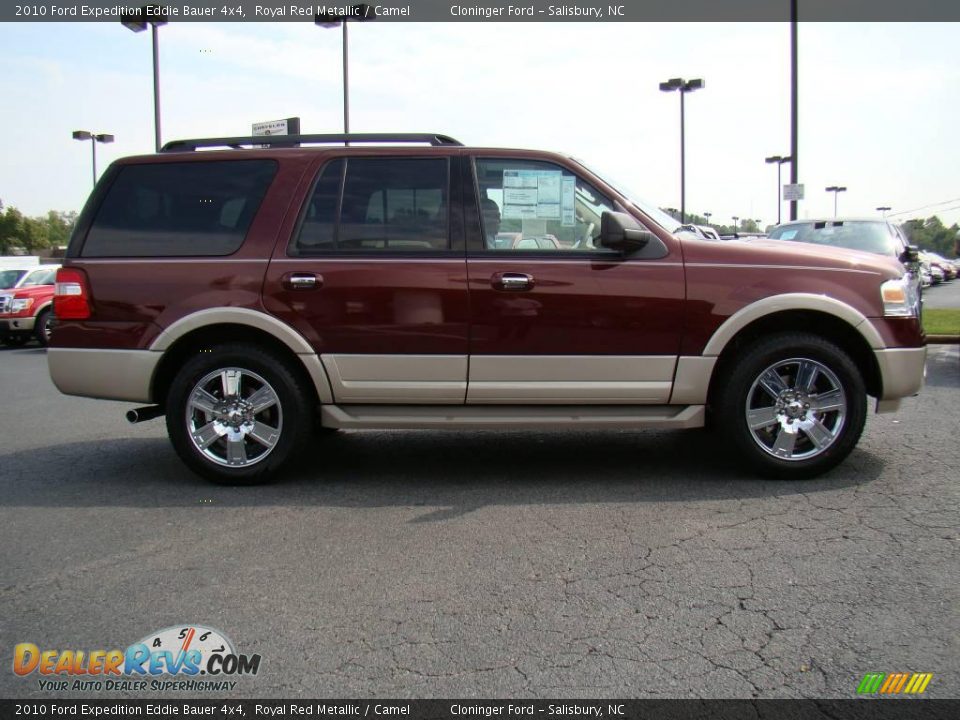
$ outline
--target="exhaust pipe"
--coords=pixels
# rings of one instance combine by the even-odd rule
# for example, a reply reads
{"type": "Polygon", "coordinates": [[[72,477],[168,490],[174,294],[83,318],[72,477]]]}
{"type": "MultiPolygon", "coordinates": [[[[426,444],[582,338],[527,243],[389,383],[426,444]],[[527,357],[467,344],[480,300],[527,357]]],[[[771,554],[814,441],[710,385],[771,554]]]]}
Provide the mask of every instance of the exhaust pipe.
{"type": "Polygon", "coordinates": [[[159,417],[165,414],[164,408],[157,406],[146,406],[127,411],[125,415],[126,419],[132,424],[138,423],[159,417]]]}

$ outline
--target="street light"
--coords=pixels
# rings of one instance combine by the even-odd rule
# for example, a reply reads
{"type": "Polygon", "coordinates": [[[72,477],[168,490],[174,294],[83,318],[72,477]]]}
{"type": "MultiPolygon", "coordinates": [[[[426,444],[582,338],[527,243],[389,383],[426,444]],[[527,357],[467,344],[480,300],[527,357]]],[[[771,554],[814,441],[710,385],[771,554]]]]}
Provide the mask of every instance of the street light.
{"type": "Polygon", "coordinates": [[[685,223],[685,109],[684,98],[685,94],[704,87],[704,81],[700,79],[685,80],[681,78],[673,78],[659,84],[659,89],[664,92],[679,91],[680,95],[681,157],[681,223],[685,223]]]}
{"type": "Polygon", "coordinates": [[[792,157],[775,155],[765,158],[765,163],[770,164],[776,163],[778,172],[777,177],[777,224],[781,224],[781,208],[782,204],[781,195],[781,168],[783,164],[792,162],[792,157]]]}
{"type": "Polygon", "coordinates": [[[348,29],[347,20],[360,21],[372,20],[376,17],[374,9],[366,4],[359,4],[341,9],[345,12],[331,12],[315,13],[314,20],[316,25],[325,28],[334,28],[342,25],[342,42],[343,94],[344,128],[344,134],[349,134],[349,102],[348,79],[348,29]]]}
{"type": "Polygon", "coordinates": [[[740,218],[737,216],[732,216],[734,223],[734,233],[737,233],[739,229],[738,222],[740,218]]]}
{"type": "Polygon", "coordinates": [[[83,141],[90,140],[92,151],[92,174],[93,184],[95,187],[97,178],[96,163],[96,143],[112,143],[114,140],[114,136],[110,134],[97,134],[82,130],[77,130],[72,133],[73,139],[83,141]]]}
{"type": "Polygon", "coordinates": [[[152,31],[153,83],[154,92],[155,149],[158,153],[161,148],[161,132],[160,109],[159,80],[158,27],[167,24],[168,18],[166,7],[158,5],[146,5],[132,13],[128,13],[121,16],[121,22],[123,26],[136,33],[144,31],[149,23],[152,31]]]}
{"type": "Polygon", "coordinates": [[[703,214],[707,222],[707,224],[710,224],[709,220],[712,215],[712,213],[710,212],[706,212],[706,210],[703,214]]]}
{"type": "Polygon", "coordinates": [[[876,208],[876,210],[882,212],[884,218],[886,218],[886,213],[893,209],[892,208],[888,206],[881,206],[876,208]]]}
{"type": "Polygon", "coordinates": [[[838,216],[837,215],[837,195],[841,192],[847,191],[847,188],[843,186],[831,186],[824,188],[828,192],[834,192],[834,217],[838,216]]]}

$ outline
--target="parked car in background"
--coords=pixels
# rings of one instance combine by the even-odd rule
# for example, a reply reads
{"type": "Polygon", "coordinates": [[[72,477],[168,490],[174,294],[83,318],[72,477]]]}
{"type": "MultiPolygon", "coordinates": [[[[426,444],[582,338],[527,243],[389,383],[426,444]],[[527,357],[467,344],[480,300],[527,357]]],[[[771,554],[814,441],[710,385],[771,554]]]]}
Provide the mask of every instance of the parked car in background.
{"type": "Polygon", "coordinates": [[[5,289],[13,287],[29,272],[40,267],[39,256],[0,256],[0,289],[5,289]]]}
{"type": "Polygon", "coordinates": [[[921,251],[919,257],[922,266],[926,268],[931,276],[932,284],[936,285],[942,283],[951,279],[951,276],[947,269],[947,264],[943,262],[940,258],[931,252],[921,251]]]}
{"type": "Polygon", "coordinates": [[[778,225],[769,232],[769,239],[776,240],[802,242],[824,246],[856,250],[886,256],[900,263],[910,274],[914,281],[914,286],[918,296],[922,289],[922,283],[919,250],[914,246],[909,244],[906,236],[898,226],[884,219],[872,218],[829,218],[792,221],[778,225]]]}
{"type": "Polygon", "coordinates": [[[0,290],[15,287],[20,280],[26,276],[32,268],[0,268],[0,290]]]}
{"type": "Polygon", "coordinates": [[[954,263],[938,254],[933,252],[925,252],[926,255],[931,265],[939,268],[943,274],[946,282],[957,278],[957,269],[954,263]]]}
{"type": "Polygon", "coordinates": [[[10,345],[23,345],[32,338],[37,340],[42,346],[48,345],[53,322],[53,302],[56,275],[59,265],[46,265],[25,274],[14,287],[4,292],[0,292],[0,342],[10,345]]]}

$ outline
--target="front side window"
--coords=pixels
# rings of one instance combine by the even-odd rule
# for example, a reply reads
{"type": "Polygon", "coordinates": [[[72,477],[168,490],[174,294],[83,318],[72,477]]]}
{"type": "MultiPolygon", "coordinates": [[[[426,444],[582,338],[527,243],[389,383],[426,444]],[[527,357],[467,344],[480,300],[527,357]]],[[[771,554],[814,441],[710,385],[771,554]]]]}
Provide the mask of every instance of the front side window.
{"type": "Polygon", "coordinates": [[[97,213],[82,249],[82,255],[90,257],[206,256],[229,255],[240,247],[278,168],[273,160],[228,160],[130,165],[120,168],[97,213]]]}
{"type": "Polygon", "coordinates": [[[441,251],[449,248],[448,210],[448,162],[446,158],[338,158],[324,167],[308,202],[301,228],[291,249],[292,254],[306,255],[330,252],[406,251],[419,252],[441,251]]]}
{"type": "Polygon", "coordinates": [[[492,159],[477,159],[475,165],[485,249],[496,251],[581,251],[613,252],[598,245],[602,212],[615,210],[613,202],[583,180],[561,166],[541,161],[496,158],[492,159]]]}

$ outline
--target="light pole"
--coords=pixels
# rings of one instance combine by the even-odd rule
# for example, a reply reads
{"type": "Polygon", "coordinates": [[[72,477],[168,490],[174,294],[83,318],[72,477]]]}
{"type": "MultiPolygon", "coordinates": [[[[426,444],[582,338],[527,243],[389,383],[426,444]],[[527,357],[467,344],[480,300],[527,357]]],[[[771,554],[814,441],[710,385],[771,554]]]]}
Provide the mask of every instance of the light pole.
{"type": "Polygon", "coordinates": [[[782,204],[781,197],[781,169],[783,164],[793,161],[790,156],[782,156],[776,155],[765,158],[765,163],[770,164],[777,163],[777,224],[781,224],[781,208],[782,204]]]}
{"type": "Polygon", "coordinates": [[[82,130],[77,130],[72,133],[73,139],[83,141],[90,140],[92,152],[92,177],[94,187],[97,179],[96,162],[96,143],[112,143],[114,140],[114,136],[110,134],[97,134],[82,130]]]}
{"type": "Polygon", "coordinates": [[[847,191],[847,188],[844,186],[829,186],[824,189],[828,192],[834,192],[834,217],[838,216],[837,215],[837,197],[839,193],[847,191]]]}
{"type": "Polygon", "coordinates": [[[349,96],[348,65],[348,29],[347,22],[351,20],[356,21],[374,20],[376,16],[373,8],[365,4],[360,4],[344,8],[345,12],[331,12],[315,13],[314,20],[316,25],[325,28],[334,28],[342,25],[342,50],[343,92],[344,134],[349,134],[349,96]]]}
{"type": "Polygon", "coordinates": [[[708,225],[710,224],[710,218],[713,214],[710,212],[706,212],[706,210],[703,214],[706,220],[708,225]]]}
{"type": "Polygon", "coordinates": [[[685,94],[704,87],[704,81],[700,79],[685,80],[681,78],[673,78],[659,84],[659,89],[664,92],[680,91],[680,106],[681,112],[680,117],[681,143],[681,223],[685,223],[685,107],[684,100],[685,94]]]}
{"type": "Polygon", "coordinates": [[[738,222],[740,218],[737,216],[732,216],[734,223],[734,231],[735,235],[737,233],[739,229],[738,222]]]}
{"type": "Polygon", "coordinates": [[[121,23],[130,30],[137,33],[145,30],[148,24],[151,26],[152,34],[153,79],[154,101],[155,145],[156,153],[161,150],[161,132],[159,78],[158,26],[167,24],[168,16],[165,7],[158,5],[147,5],[140,8],[137,12],[121,15],[121,23]]]}
{"type": "Polygon", "coordinates": [[[881,212],[882,213],[884,218],[886,218],[886,213],[890,211],[892,208],[888,206],[881,206],[876,208],[876,210],[881,212]]]}

